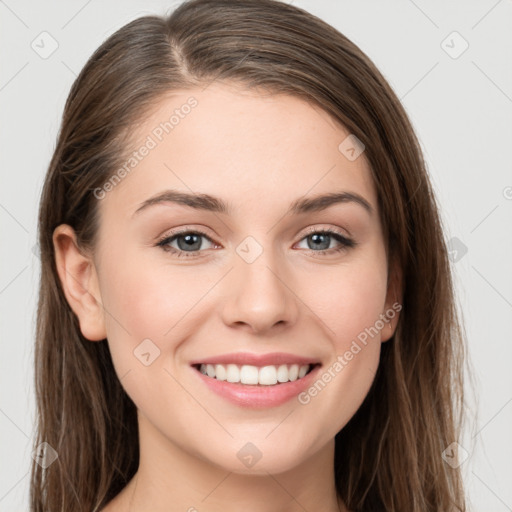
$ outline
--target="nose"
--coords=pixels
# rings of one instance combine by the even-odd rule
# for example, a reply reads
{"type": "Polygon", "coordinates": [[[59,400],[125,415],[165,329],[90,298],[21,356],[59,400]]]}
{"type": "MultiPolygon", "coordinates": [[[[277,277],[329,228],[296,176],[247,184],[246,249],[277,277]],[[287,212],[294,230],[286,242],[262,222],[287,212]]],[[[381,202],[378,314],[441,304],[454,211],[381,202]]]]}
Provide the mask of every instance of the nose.
{"type": "Polygon", "coordinates": [[[230,273],[228,278],[225,282],[228,297],[224,305],[222,314],[225,324],[233,328],[243,329],[254,334],[267,334],[271,331],[289,327],[297,321],[298,311],[297,298],[293,292],[293,280],[289,272],[285,272],[285,266],[283,262],[278,263],[272,255],[272,251],[266,248],[256,260],[250,263],[237,256],[235,267],[230,273]]]}

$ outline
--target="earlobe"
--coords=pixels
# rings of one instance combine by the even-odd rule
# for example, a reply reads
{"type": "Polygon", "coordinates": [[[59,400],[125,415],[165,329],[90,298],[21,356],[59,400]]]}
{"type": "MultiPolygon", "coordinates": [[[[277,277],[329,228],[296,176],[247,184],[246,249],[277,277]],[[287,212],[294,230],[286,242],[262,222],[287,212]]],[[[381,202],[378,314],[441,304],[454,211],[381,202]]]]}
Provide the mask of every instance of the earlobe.
{"type": "Polygon", "coordinates": [[[82,335],[87,339],[93,341],[99,341],[106,338],[106,333],[103,308],[100,293],[97,273],[94,263],[91,258],[81,252],[77,244],[75,232],[71,226],[63,224],[54,229],[53,238],[57,270],[64,293],[71,308],[78,318],[82,335]]]}

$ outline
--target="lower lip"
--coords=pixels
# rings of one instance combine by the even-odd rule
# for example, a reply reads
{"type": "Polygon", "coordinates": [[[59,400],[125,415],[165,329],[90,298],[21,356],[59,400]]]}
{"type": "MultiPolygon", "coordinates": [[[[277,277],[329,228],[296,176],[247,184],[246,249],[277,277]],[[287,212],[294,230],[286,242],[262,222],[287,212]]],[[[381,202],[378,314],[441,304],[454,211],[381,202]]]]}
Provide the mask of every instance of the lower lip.
{"type": "Polygon", "coordinates": [[[198,376],[208,387],[211,390],[220,396],[239,406],[255,408],[267,408],[279,406],[294,398],[311,385],[319,371],[321,365],[318,365],[304,377],[295,381],[268,386],[262,385],[247,385],[239,383],[231,383],[206,376],[193,367],[193,370],[198,376]]]}

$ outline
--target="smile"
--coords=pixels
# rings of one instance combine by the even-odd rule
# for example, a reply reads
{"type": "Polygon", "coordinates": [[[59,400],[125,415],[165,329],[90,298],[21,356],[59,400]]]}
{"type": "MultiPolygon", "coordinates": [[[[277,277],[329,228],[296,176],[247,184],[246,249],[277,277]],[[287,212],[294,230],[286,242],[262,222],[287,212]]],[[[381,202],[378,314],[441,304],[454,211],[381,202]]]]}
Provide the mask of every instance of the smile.
{"type": "Polygon", "coordinates": [[[245,353],[233,353],[189,362],[192,368],[208,391],[236,405],[251,408],[269,408],[281,405],[295,398],[314,381],[322,365],[318,360],[284,353],[259,354],[245,353]]]}
{"type": "Polygon", "coordinates": [[[221,364],[201,364],[198,369],[202,374],[220,381],[226,381],[230,383],[239,383],[247,385],[252,385],[271,386],[295,381],[302,378],[307,375],[313,365],[308,364],[304,365],[292,364],[288,365],[282,364],[278,366],[274,365],[270,365],[261,367],[251,365],[221,364]]]}

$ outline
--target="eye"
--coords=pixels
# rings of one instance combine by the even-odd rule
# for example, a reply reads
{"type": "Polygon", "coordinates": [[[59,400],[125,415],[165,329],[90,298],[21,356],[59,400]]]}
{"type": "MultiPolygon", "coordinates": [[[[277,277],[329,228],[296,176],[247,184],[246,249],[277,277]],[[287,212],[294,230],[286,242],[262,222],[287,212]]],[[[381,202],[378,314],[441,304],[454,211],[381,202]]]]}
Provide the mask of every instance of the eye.
{"type": "Polygon", "coordinates": [[[209,241],[213,245],[215,245],[209,237],[205,233],[198,231],[186,230],[167,236],[158,242],[157,245],[166,251],[176,254],[179,257],[195,257],[200,249],[207,249],[213,247],[204,247],[202,240],[203,238],[209,241]],[[173,247],[171,244],[176,242],[178,247],[173,247]]]}
{"type": "MultiPolygon", "coordinates": [[[[199,230],[184,230],[168,235],[158,241],[156,245],[164,250],[173,254],[179,257],[195,257],[200,256],[201,250],[210,249],[214,246],[218,247],[205,233],[199,230]],[[210,245],[205,248],[201,239],[206,239],[210,245]]],[[[308,232],[306,236],[301,239],[307,241],[307,249],[316,254],[322,255],[339,252],[355,246],[356,242],[348,238],[341,233],[331,229],[326,229],[320,230],[316,228],[312,228],[308,232]],[[331,247],[331,242],[335,242],[339,245],[336,247],[331,247]]]]}
{"type": "Polygon", "coordinates": [[[354,247],[357,243],[353,240],[348,238],[341,233],[331,229],[318,230],[317,228],[312,228],[302,240],[306,240],[307,248],[313,252],[321,255],[331,253],[335,253],[354,247]],[[331,242],[337,242],[338,246],[336,247],[331,246],[331,242]]]}

